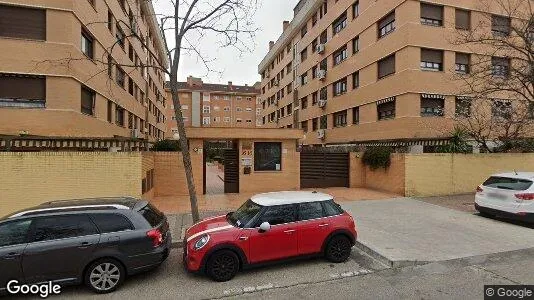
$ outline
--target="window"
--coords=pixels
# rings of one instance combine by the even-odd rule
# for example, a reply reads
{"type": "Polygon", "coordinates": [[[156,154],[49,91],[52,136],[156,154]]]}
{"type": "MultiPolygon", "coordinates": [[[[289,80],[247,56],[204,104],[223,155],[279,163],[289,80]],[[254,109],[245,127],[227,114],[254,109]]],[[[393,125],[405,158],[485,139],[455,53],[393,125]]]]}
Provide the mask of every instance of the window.
{"type": "Polygon", "coordinates": [[[37,40],[46,40],[46,9],[36,9],[17,6],[5,5],[0,5],[0,36],[4,37],[37,40]]]}
{"type": "Polygon", "coordinates": [[[282,163],[281,155],[282,151],[281,147],[281,143],[261,142],[254,142],[254,171],[281,171],[281,161],[282,163]]]}
{"type": "Polygon", "coordinates": [[[326,87],[322,87],[324,88],[321,88],[320,92],[319,97],[321,100],[327,100],[328,98],[328,92],[326,87]]]}
{"type": "Polygon", "coordinates": [[[115,113],[115,124],[118,126],[124,127],[125,124],[124,119],[124,115],[125,111],[124,108],[120,107],[121,106],[116,106],[115,113]]]}
{"type": "Polygon", "coordinates": [[[90,115],[94,115],[95,93],[95,92],[87,88],[82,86],[81,91],[81,111],[83,114],[90,115]]]}
{"type": "Polygon", "coordinates": [[[355,89],[359,87],[359,71],[356,71],[356,72],[352,74],[352,85],[353,89],[355,89]]]}
{"type": "Polygon", "coordinates": [[[211,121],[210,117],[203,117],[203,123],[201,124],[206,125],[210,125],[210,121],[211,121]]]}
{"type": "Polygon", "coordinates": [[[225,106],[227,107],[223,107],[225,108],[223,109],[225,112],[229,112],[230,111],[230,107],[229,106],[225,106]]]}
{"type": "Polygon", "coordinates": [[[470,98],[466,97],[456,97],[455,102],[455,113],[457,117],[469,117],[471,114],[471,109],[472,101],[470,98]]]}
{"type": "Polygon", "coordinates": [[[308,99],[309,98],[305,97],[301,99],[301,108],[303,109],[307,109],[308,105],[308,99]]]}
{"type": "Polygon", "coordinates": [[[343,12],[333,23],[332,25],[333,29],[333,35],[335,35],[343,30],[347,25],[347,16],[346,12],[343,12]]]}
{"type": "Polygon", "coordinates": [[[322,202],[310,202],[306,203],[300,203],[299,206],[299,214],[298,212],[299,217],[298,220],[300,221],[311,220],[320,218],[324,217],[323,207],[321,203],[322,202]]]}
{"type": "Polygon", "coordinates": [[[230,117],[224,117],[224,121],[225,123],[229,123],[230,121],[230,117]]]}
{"type": "Polygon", "coordinates": [[[123,231],[132,230],[134,229],[132,225],[129,220],[127,220],[124,216],[116,214],[91,214],[91,218],[97,226],[101,234],[108,233],[119,232],[123,231]]]}
{"type": "Polygon", "coordinates": [[[312,95],[312,106],[317,105],[318,101],[318,92],[313,92],[312,95]]]}
{"type": "Polygon", "coordinates": [[[33,220],[20,220],[18,221],[13,221],[5,223],[0,225],[0,247],[10,246],[23,244],[27,242],[28,235],[28,231],[33,220]]]}
{"type": "Polygon", "coordinates": [[[324,115],[320,117],[319,122],[320,129],[327,129],[328,127],[328,122],[327,124],[328,119],[327,115],[324,115]]]}
{"type": "Polygon", "coordinates": [[[492,31],[494,35],[499,36],[507,36],[510,34],[511,26],[511,22],[510,18],[503,16],[493,15],[492,18],[492,31]]]}
{"type": "Polygon", "coordinates": [[[122,29],[119,24],[118,22],[116,25],[116,35],[115,33],[116,39],[116,43],[120,45],[122,49],[125,49],[125,35],[122,29]]]}
{"type": "Polygon", "coordinates": [[[292,115],[293,111],[293,106],[292,104],[288,104],[287,109],[287,113],[288,117],[290,115],[292,115]]]}
{"type": "Polygon", "coordinates": [[[327,71],[328,66],[327,68],[328,62],[327,64],[327,60],[326,58],[322,60],[319,65],[319,69],[322,70],[327,71]]]}
{"type": "Polygon", "coordinates": [[[301,62],[304,62],[307,58],[308,50],[307,52],[308,48],[307,47],[301,52],[300,56],[301,60],[301,62]]]}
{"type": "Polygon", "coordinates": [[[108,19],[107,26],[109,31],[113,34],[113,22],[114,18],[112,13],[109,9],[108,12],[108,19]]]}
{"type": "Polygon", "coordinates": [[[107,102],[107,121],[111,123],[112,123],[112,118],[113,102],[109,100],[107,102]]]}
{"type": "Polygon", "coordinates": [[[210,114],[210,106],[204,105],[203,108],[203,113],[206,114],[210,114]]]}
{"type": "Polygon", "coordinates": [[[242,112],[242,108],[240,107],[236,107],[236,112],[242,112]]]}
{"type": "Polygon", "coordinates": [[[35,225],[33,242],[45,241],[61,239],[78,237],[98,234],[98,231],[87,215],[73,215],[69,216],[60,216],[36,218],[34,221],[35,225]]]}
{"type": "Polygon", "coordinates": [[[385,103],[377,105],[378,116],[378,120],[381,120],[394,119],[396,114],[395,101],[385,103]]]}
{"type": "Polygon", "coordinates": [[[124,89],[125,83],[125,73],[118,65],[116,68],[116,83],[121,87],[124,89]]]}
{"type": "Polygon", "coordinates": [[[343,127],[347,126],[347,112],[345,109],[345,111],[334,113],[334,117],[333,115],[334,121],[334,127],[343,127]]]}
{"type": "Polygon", "coordinates": [[[494,99],[492,105],[492,116],[496,118],[500,118],[508,120],[511,119],[512,115],[512,102],[508,100],[494,99]]]}
{"type": "Polygon", "coordinates": [[[352,40],[353,55],[354,54],[355,54],[359,52],[359,36],[358,36],[356,37],[352,40]]]}
{"type": "Polygon", "coordinates": [[[134,85],[135,85],[132,79],[130,78],[128,81],[128,90],[129,94],[133,96],[134,94],[134,85]]]}
{"type": "Polygon", "coordinates": [[[109,54],[108,53],[107,60],[108,74],[109,78],[112,78],[113,66],[113,59],[111,55],[109,54]]]}
{"type": "MultiPolygon", "coordinates": [[[[164,216],[162,212],[160,212],[157,208],[150,204],[147,204],[146,206],[142,208],[139,212],[144,218],[152,227],[156,227],[161,224],[164,220],[164,216]]],[[[153,177],[154,171],[153,169],[149,171],[150,173],[148,177],[153,177]]],[[[149,186],[154,186],[153,183],[149,186]]]]}
{"type": "Polygon", "coordinates": [[[359,124],[359,107],[354,107],[352,110],[353,124],[359,124]]]}
{"type": "Polygon", "coordinates": [[[456,53],[456,60],[455,69],[456,73],[463,74],[468,74],[470,71],[470,66],[469,68],[470,62],[470,55],[466,53],[456,53]]]}
{"type": "Polygon", "coordinates": [[[81,35],[81,51],[88,57],[92,59],[93,59],[94,52],[93,47],[93,38],[86,30],[82,30],[81,35]]]}
{"type": "Polygon", "coordinates": [[[395,73],[395,54],[393,54],[379,61],[378,62],[378,79],[380,79],[395,73]]]}
{"type": "Polygon", "coordinates": [[[434,98],[430,98],[423,96],[421,98],[421,116],[424,117],[444,116],[444,99],[434,98]]]}
{"type": "Polygon", "coordinates": [[[322,32],[319,38],[320,42],[320,44],[326,44],[328,40],[327,32],[326,30],[322,32]]]}
{"type": "Polygon", "coordinates": [[[46,100],[46,77],[42,76],[33,76],[13,74],[6,74],[0,73],[0,108],[45,108],[46,100]]]}
{"type": "Polygon", "coordinates": [[[492,57],[492,75],[494,76],[503,77],[507,77],[509,74],[509,60],[508,58],[498,57],[492,57]]]}
{"type": "Polygon", "coordinates": [[[316,78],[318,74],[317,73],[317,66],[313,66],[311,71],[312,75],[312,79],[315,79],[316,78]]]}
{"type": "Polygon", "coordinates": [[[423,49],[421,49],[421,61],[420,65],[422,70],[431,71],[443,71],[443,51],[439,50],[423,49]]]}
{"type": "Polygon", "coordinates": [[[470,30],[471,28],[471,20],[470,11],[460,9],[456,9],[455,12],[455,23],[456,29],[466,30],[470,30]]]}
{"type": "Polygon", "coordinates": [[[326,217],[338,215],[343,213],[344,212],[342,208],[336,203],[332,200],[328,201],[326,201],[322,202],[325,212],[326,217]]]}
{"type": "Polygon", "coordinates": [[[264,222],[268,222],[272,226],[289,223],[296,221],[296,212],[295,205],[291,204],[290,205],[270,206],[266,210],[258,221],[257,226],[264,222]]]}
{"type": "Polygon", "coordinates": [[[317,131],[318,129],[318,118],[314,118],[313,120],[312,118],[312,129],[313,131],[317,131]]]}
{"type": "Polygon", "coordinates": [[[352,6],[352,13],[353,19],[359,16],[359,1],[356,1],[352,6]]]}
{"type": "Polygon", "coordinates": [[[308,30],[307,26],[307,22],[301,29],[301,38],[305,36],[307,33],[307,28],[308,30]]]}
{"type": "Polygon", "coordinates": [[[340,49],[335,52],[334,52],[333,56],[334,62],[334,66],[338,65],[342,62],[347,59],[347,49],[346,45],[340,49]]]}
{"type": "Polygon", "coordinates": [[[318,20],[317,13],[314,13],[312,17],[312,26],[313,28],[316,24],[318,20]]]}
{"type": "Polygon", "coordinates": [[[482,186],[495,188],[500,189],[504,189],[510,191],[524,191],[528,189],[532,186],[533,182],[530,180],[503,177],[493,176],[486,180],[482,186]]]}
{"type": "Polygon", "coordinates": [[[395,29],[395,12],[392,12],[379,21],[378,26],[378,37],[381,38],[394,31],[395,29]]]}
{"type": "Polygon", "coordinates": [[[348,79],[344,78],[338,81],[333,84],[333,94],[334,96],[338,96],[346,93],[347,91],[347,80],[348,79]]]}
{"type": "Polygon", "coordinates": [[[308,72],[307,72],[302,75],[301,76],[301,83],[302,85],[306,85],[308,82],[308,72]]]}
{"type": "Polygon", "coordinates": [[[443,24],[443,6],[434,5],[423,3],[421,3],[421,23],[424,25],[438,26],[442,26],[443,24]]]}
{"type": "Polygon", "coordinates": [[[305,133],[308,132],[308,121],[302,121],[301,124],[301,128],[305,133]]]}

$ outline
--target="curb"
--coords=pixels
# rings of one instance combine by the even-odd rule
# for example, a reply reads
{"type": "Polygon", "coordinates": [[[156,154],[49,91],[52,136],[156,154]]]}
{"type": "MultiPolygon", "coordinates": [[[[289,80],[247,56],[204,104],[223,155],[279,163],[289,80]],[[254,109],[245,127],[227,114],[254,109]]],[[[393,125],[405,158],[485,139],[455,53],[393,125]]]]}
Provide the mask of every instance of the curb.
{"type": "Polygon", "coordinates": [[[427,261],[410,261],[402,260],[396,261],[389,259],[370,247],[361,243],[360,241],[356,241],[354,246],[371,257],[377,260],[381,263],[391,268],[400,268],[404,267],[424,265],[432,262],[427,261]]]}
{"type": "Polygon", "coordinates": [[[171,244],[171,248],[174,249],[179,248],[183,248],[183,242],[181,241],[177,242],[172,242],[171,244]]]}

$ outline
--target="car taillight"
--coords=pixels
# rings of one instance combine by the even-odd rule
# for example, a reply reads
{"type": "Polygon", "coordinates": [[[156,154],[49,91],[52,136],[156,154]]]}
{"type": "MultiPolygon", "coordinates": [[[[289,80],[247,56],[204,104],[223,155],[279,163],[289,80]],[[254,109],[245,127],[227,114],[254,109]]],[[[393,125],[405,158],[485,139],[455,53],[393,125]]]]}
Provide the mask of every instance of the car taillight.
{"type": "Polygon", "coordinates": [[[153,246],[156,247],[160,246],[161,245],[163,241],[163,237],[161,231],[158,229],[155,229],[151,230],[146,233],[147,237],[151,238],[153,242],[153,246]]]}
{"type": "Polygon", "coordinates": [[[534,193],[524,193],[520,194],[515,194],[515,197],[522,200],[534,200],[534,193]]]}
{"type": "Polygon", "coordinates": [[[483,192],[483,190],[479,185],[476,190],[477,193],[479,193],[483,192]]]}

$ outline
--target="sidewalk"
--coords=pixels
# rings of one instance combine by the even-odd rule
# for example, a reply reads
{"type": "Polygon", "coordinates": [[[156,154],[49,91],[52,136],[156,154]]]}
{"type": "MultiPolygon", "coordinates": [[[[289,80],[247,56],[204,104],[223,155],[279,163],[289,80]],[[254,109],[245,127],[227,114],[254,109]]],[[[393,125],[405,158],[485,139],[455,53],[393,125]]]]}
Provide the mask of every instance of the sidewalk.
{"type": "MultiPolygon", "coordinates": [[[[191,213],[184,213],[180,214],[175,214],[167,215],[168,220],[171,234],[173,239],[172,248],[179,248],[183,246],[183,240],[185,236],[185,231],[193,224],[192,217],[191,213]]],[[[221,211],[205,211],[200,214],[201,219],[205,219],[211,217],[219,215],[223,215],[227,212],[221,211]]]]}

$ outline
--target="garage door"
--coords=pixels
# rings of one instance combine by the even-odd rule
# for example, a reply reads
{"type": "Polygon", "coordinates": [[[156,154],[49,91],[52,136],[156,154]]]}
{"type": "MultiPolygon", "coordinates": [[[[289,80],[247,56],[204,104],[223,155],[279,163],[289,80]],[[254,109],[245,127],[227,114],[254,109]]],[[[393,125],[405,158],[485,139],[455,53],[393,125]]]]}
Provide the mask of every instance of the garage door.
{"type": "Polygon", "coordinates": [[[300,163],[301,161],[300,172],[301,188],[315,188],[338,187],[349,187],[349,153],[308,153],[302,152],[300,155],[300,163]]]}

